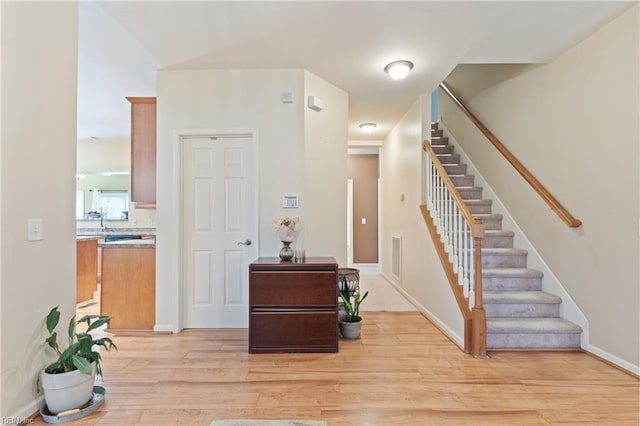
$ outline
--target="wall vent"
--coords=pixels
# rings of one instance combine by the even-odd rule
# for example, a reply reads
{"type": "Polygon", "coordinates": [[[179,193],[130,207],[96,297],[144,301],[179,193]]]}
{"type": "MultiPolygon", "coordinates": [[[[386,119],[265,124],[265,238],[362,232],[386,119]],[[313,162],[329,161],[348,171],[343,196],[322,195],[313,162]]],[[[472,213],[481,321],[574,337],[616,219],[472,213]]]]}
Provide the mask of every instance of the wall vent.
{"type": "Polygon", "coordinates": [[[400,281],[402,276],[402,236],[392,236],[391,253],[391,273],[393,277],[400,281]]]}

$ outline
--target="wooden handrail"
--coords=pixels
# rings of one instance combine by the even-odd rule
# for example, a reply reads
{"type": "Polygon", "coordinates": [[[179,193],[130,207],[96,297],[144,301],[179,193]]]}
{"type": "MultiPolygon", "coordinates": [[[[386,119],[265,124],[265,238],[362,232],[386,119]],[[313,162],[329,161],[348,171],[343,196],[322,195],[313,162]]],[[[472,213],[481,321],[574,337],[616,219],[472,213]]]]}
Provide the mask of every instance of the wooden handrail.
{"type": "Polygon", "coordinates": [[[561,204],[528,170],[483,124],[452,92],[443,81],[440,85],[442,89],[488,139],[517,171],[543,199],[558,216],[571,228],[576,228],[581,226],[582,222],[570,214],[561,204]]]}

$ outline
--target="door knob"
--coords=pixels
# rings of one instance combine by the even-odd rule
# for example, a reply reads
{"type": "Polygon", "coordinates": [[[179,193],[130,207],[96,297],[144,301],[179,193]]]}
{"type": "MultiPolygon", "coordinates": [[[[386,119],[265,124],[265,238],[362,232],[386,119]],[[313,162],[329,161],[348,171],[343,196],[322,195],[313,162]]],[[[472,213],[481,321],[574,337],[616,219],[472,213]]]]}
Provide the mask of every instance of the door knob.
{"type": "Polygon", "coordinates": [[[247,239],[243,242],[239,242],[237,243],[240,247],[240,245],[249,246],[252,244],[252,240],[251,239],[247,239]]]}

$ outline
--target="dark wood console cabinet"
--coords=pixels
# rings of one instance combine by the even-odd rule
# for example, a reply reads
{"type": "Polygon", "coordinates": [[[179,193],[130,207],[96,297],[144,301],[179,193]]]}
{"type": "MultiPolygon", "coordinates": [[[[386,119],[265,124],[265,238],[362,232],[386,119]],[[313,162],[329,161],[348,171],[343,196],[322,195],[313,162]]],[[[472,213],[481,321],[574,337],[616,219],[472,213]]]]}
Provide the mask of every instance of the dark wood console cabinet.
{"type": "Polygon", "coordinates": [[[334,258],[326,257],[309,257],[303,263],[281,262],[279,258],[259,258],[249,266],[249,353],[318,352],[338,352],[337,264],[334,258]]]}

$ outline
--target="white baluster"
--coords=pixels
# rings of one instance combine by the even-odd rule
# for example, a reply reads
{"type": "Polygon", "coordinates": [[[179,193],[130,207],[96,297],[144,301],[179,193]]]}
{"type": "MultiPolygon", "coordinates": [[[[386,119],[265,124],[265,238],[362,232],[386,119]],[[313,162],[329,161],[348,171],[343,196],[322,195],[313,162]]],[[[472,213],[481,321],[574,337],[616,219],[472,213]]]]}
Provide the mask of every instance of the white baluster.
{"type": "Polygon", "coordinates": [[[453,261],[452,259],[454,273],[457,273],[458,269],[459,249],[458,241],[458,237],[459,229],[458,230],[460,212],[459,208],[456,203],[454,205],[453,228],[452,242],[453,246],[453,261]]]}

